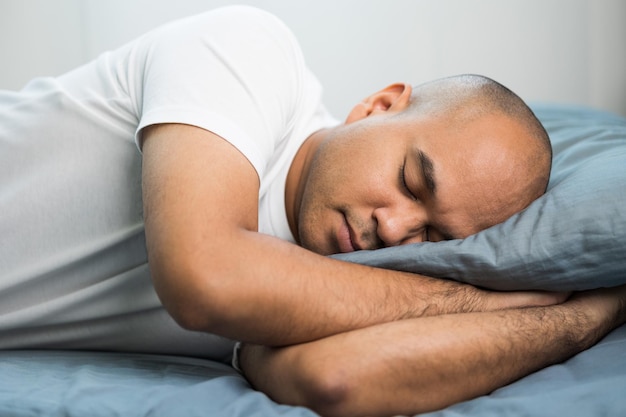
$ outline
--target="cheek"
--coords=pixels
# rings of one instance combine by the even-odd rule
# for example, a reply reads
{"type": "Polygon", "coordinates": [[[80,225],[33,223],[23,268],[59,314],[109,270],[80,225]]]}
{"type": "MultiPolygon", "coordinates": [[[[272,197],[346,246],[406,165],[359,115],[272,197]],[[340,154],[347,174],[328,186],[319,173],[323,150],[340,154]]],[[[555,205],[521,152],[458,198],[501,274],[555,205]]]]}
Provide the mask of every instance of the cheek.
{"type": "Polygon", "coordinates": [[[353,158],[350,157],[351,153],[349,147],[342,144],[333,143],[323,145],[319,150],[312,163],[307,185],[310,187],[312,192],[330,194],[334,193],[341,189],[343,184],[349,183],[352,177],[350,173],[353,168],[354,164],[353,158]]]}
{"type": "Polygon", "coordinates": [[[326,226],[324,225],[325,219],[329,216],[327,212],[332,205],[331,194],[333,188],[332,173],[332,164],[329,164],[324,156],[318,153],[312,162],[309,174],[305,184],[298,216],[298,225],[299,241],[300,245],[310,250],[320,253],[326,251],[324,232],[326,226]]]}
{"type": "Polygon", "coordinates": [[[355,205],[357,194],[363,194],[363,189],[359,192],[355,188],[359,174],[354,172],[354,166],[349,158],[344,147],[326,146],[319,149],[311,164],[311,168],[304,189],[298,219],[299,240],[302,246],[319,253],[335,253],[337,248],[331,247],[331,240],[329,236],[335,228],[342,211],[347,207],[355,205]]]}
{"type": "Polygon", "coordinates": [[[360,203],[370,199],[375,196],[380,197],[381,193],[385,194],[397,190],[398,171],[402,160],[402,155],[396,155],[402,150],[392,141],[384,141],[382,134],[379,139],[374,139],[375,135],[367,134],[360,136],[353,134],[346,134],[341,136],[335,136],[321,145],[316,154],[312,163],[307,187],[309,192],[336,208],[360,203]]]}

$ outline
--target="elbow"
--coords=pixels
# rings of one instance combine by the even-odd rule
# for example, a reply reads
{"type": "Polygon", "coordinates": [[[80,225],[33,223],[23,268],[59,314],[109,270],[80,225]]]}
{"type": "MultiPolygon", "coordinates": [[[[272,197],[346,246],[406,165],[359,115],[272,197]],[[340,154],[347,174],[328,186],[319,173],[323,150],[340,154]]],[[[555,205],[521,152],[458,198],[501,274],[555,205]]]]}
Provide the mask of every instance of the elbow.
{"type": "Polygon", "coordinates": [[[163,302],[164,305],[167,312],[180,327],[186,330],[193,331],[215,333],[216,324],[213,319],[215,315],[213,311],[194,305],[195,303],[191,302],[187,303],[183,302],[171,303],[173,302],[163,302]]]}
{"type": "Polygon", "coordinates": [[[165,308],[169,314],[180,327],[186,330],[198,332],[212,333],[220,336],[233,338],[232,329],[237,327],[237,306],[236,302],[228,302],[227,296],[219,293],[211,288],[207,288],[211,284],[204,284],[201,289],[190,288],[185,294],[173,297],[164,303],[165,308]]]}
{"type": "Polygon", "coordinates": [[[297,385],[301,404],[326,417],[345,416],[353,415],[355,402],[358,402],[358,385],[355,380],[354,374],[333,361],[325,361],[328,363],[309,362],[306,366],[306,370],[300,373],[297,385]]]}
{"type": "Polygon", "coordinates": [[[355,399],[355,389],[359,386],[352,384],[353,379],[350,374],[339,366],[333,366],[334,361],[327,354],[316,349],[311,349],[309,343],[278,348],[256,345],[244,345],[241,351],[240,360],[245,376],[254,388],[266,394],[278,403],[288,405],[306,407],[325,417],[356,415],[348,412],[350,403],[355,399]]]}
{"type": "Polygon", "coordinates": [[[346,409],[351,397],[350,392],[352,391],[348,379],[337,373],[333,373],[326,375],[318,375],[307,388],[307,392],[304,396],[305,400],[305,405],[322,415],[329,417],[346,415],[342,411],[346,409]]]}
{"type": "Polygon", "coordinates": [[[223,304],[220,300],[212,282],[211,276],[206,274],[200,275],[193,273],[179,265],[174,269],[176,273],[164,268],[155,268],[151,266],[151,273],[155,290],[164,308],[176,323],[185,330],[207,332],[219,334],[220,323],[224,321],[225,310],[219,307],[223,304]]]}

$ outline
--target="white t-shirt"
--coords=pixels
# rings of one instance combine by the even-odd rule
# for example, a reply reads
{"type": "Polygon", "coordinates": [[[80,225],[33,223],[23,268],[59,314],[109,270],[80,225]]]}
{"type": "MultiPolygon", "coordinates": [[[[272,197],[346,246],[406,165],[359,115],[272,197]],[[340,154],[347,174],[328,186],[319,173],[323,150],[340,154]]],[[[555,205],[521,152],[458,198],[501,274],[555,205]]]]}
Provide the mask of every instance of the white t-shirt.
{"type": "Polygon", "coordinates": [[[136,351],[227,358],[233,343],[216,336],[185,331],[178,327],[164,311],[152,287],[146,257],[141,194],[141,128],[157,123],[184,123],[210,130],[236,146],[255,168],[260,178],[259,231],[292,241],[284,205],[284,188],[288,168],[299,146],[313,132],[337,123],[321,105],[321,86],[306,67],[298,45],[290,31],[274,16],[250,7],[238,6],[219,9],[168,24],[61,77],[36,79],[19,92],[0,92],[0,321],[0,348],[63,348],[136,351]]]}

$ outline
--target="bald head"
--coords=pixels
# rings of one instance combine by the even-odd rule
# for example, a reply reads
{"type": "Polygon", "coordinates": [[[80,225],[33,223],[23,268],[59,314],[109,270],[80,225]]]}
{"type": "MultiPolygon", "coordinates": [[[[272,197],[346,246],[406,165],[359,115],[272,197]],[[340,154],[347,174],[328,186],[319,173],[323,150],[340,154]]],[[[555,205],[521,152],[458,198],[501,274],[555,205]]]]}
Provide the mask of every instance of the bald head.
{"type": "Polygon", "coordinates": [[[541,123],[522,99],[506,87],[486,77],[474,75],[462,75],[438,80],[415,87],[408,113],[414,117],[440,120],[452,134],[443,138],[432,138],[437,141],[452,138],[457,142],[449,144],[450,151],[458,150],[457,168],[463,172],[459,177],[473,184],[471,189],[474,194],[466,200],[475,204],[476,220],[481,229],[499,223],[524,208],[545,192],[550,175],[552,152],[548,135],[541,123]],[[472,135],[463,132],[480,132],[472,135]]]}
{"type": "Polygon", "coordinates": [[[500,113],[518,121],[525,131],[529,141],[536,141],[551,160],[552,152],[549,138],[545,129],[525,102],[515,93],[503,85],[485,76],[465,74],[432,81],[415,87],[413,91],[412,110],[422,113],[438,114],[447,118],[452,121],[463,122],[491,113],[500,113]]]}

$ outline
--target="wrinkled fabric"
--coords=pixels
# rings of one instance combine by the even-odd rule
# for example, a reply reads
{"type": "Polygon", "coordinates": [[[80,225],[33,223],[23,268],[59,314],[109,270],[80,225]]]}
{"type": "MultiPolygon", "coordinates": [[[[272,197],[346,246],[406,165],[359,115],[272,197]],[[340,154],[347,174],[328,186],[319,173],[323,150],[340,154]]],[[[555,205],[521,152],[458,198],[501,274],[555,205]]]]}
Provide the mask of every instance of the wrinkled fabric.
{"type": "Polygon", "coordinates": [[[533,109],[550,134],[554,154],[552,171],[547,193],[521,212],[502,223],[462,240],[432,243],[428,242],[378,250],[336,255],[339,259],[380,267],[413,272],[436,277],[448,278],[492,289],[507,290],[541,289],[546,290],[581,290],[626,284],[626,118],[586,108],[561,105],[536,105],[533,109]]]}

